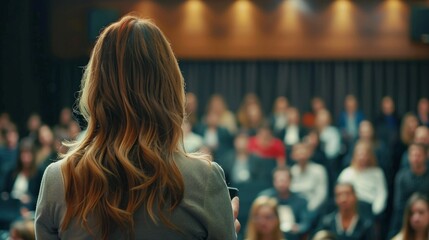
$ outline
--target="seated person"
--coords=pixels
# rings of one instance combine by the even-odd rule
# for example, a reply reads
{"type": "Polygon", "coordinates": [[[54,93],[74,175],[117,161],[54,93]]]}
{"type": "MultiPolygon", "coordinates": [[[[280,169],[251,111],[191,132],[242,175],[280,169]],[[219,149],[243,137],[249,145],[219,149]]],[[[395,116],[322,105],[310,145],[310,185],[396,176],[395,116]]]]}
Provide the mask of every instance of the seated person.
{"type": "MultiPolygon", "coordinates": [[[[427,147],[429,147],[429,128],[425,126],[420,126],[416,128],[413,139],[413,142],[425,145],[427,147]]],[[[402,156],[401,161],[401,168],[410,168],[408,156],[408,151],[405,151],[402,156]]],[[[429,164],[429,161],[427,161],[427,164],[429,164]]],[[[429,155],[427,157],[429,160],[429,155]]]]}
{"type": "Polygon", "coordinates": [[[285,148],[281,140],[274,137],[271,130],[270,126],[268,124],[264,124],[262,127],[257,130],[256,136],[250,138],[248,146],[249,152],[256,155],[261,158],[266,159],[273,159],[277,160],[278,165],[284,165],[286,160],[285,148]]]}
{"type": "Polygon", "coordinates": [[[35,240],[36,238],[35,236],[34,221],[30,220],[21,220],[16,222],[15,222],[11,225],[10,232],[10,239],[29,240],[35,240]]]}
{"type": "Polygon", "coordinates": [[[19,146],[18,160],[15,168],[9,171],[6,175],[5,181],[3,185],[0,189],[1,196],[8,196],[5,198],[10,198],[19,200],[24,208],[20,209],[22,213],[22,209],[34,210],[37,199],[41,181],[42,173],[38,169],[36,165],[35,156],[35,151],[32,143],[24,142],[19,146]]]}
{"type": "Polygon", "coordinates": [[[232,148],[232,137],[227,129],[219,125],[220,117],[216,112],[209,112],[206,116],[204,123],[200,124],[201,125],[195,127],[195,132],[203,137],[204,146],[207,147],[209,152],[213,154],[213,158],[216,162],[217,159],[228,151],[232,148]]]}
{"type": "Polygon", "coordinates": [[[204,142],[202,137],[196,133],[192,132],[192,127],[189,121],[185,120],[184,121],[182,125],[183,135],[183,142],[184,148],[187,153],[191,153],[195,152],[200,151],[203,146],[204,142]]]}
{"type": "Polygon", "coordinates": [[[263,191],[258,196],[268,196],[276,199],[279,205],[278,208],[280,219],[280,227],[285,236],[289,240],[298,239],[308,231],[310,223],[307,207],[307,201],[296,193],[290,190],[290,184],[292,176],[289,169],[283,165],[275,169],[273,175],[273,183],[274,187],[263,191]]]}
{"type": "Polygon", "coordinates": [[[275,199],[264,196],[260,196],[253,203],[250,212],[247,227],[246,240],[279,240],[283,239],[283,234],[280,229],[280,221],[277,202],[275,199]]]}
{"type": "Polygon", "coordinates": [[[249,153],[248,148],[248,139],[247,133],[241,132],[235,137],[234,142],[234,150],[229,151],[224,155],[218,159],[218,162],[224,170],[227,184],[231,184],[233,186],[237,184],[249,182],[256,179],[257,169],[258,171],[256,162],[261,159],[249,153]]]}
{"type": "Polygon", "coordinates": [[[338,183],[335,188],[335,201],[337,208],[335,211],[323,217],[320,222],[316,232],[323,230],[328,231],[336,235],[337,239],[352,240],[370,240],[375,239],[374,236],[373,224],[372,220],[360,215],[358,211],[358,200],[353,185],[349,183],[338,183]]]}
{"type": "Polygon", "coordinates": [[[311,148],[305,144],[297,144],[293,147],[292,154],[292,159],[297,162],[292,166],[291,171],[292,176],[291,189],[294,192],[301,194],[308,202],[308,209],[312,216],[317,214],[318,210],[325,201],[327,197],[328,185],[328,178],[327,173],[325,169],[322,165],[312,162],[308,159],[312,156],[311,148]]]}
{"type": "Polygon", "coordinates": [[[428,197],[424,195],[419,193],[414,193],[410,198],[407,203],[404,213],[403,222],[402,228],[399,234],[395,236],[392,240],[427,240],[429,237],[429,202],[428,197]]]}
{"type": "Polygon", "coordinates": [[[410,169],[403,169],[396,175],[395,184],[393,212],[393,217],[390,228],[389,237],[393,237],[399,232],[406,203],[413,193],[418,192],[425,194],[429,194],[429,172],[427,166],[427,150],[426,146],[416,143],[412,143],[408,149],[409,157],[410,169]]]}
{"type": "Polygon", "coordinates": [[[369,142],[365,141],[359,141],[355,147],[353,157],[350,166],[342,171],[338,178],[338,182],[347,182],[354,185],[358,199],[367,203],[372,206],[372,214],[375,216],[379,216],[383,211],[385,209],[387,196],[387,187],[385,177],[382,169],[377,166],[377,161],[369,142]]]}
{"type": "Polygon", "coordinates": [[[277,136],[278,138],[283,140],[284,144],[287,146],[292,146],[298,143],[303,140],[304,136],[306,135],[306,131],[305,128],[300,125],[300,117],[298,109],[294,108],[295,107],[290,107],[287,112],[288,116],[288,122],[285,128],[280,131],[277,136]]]}

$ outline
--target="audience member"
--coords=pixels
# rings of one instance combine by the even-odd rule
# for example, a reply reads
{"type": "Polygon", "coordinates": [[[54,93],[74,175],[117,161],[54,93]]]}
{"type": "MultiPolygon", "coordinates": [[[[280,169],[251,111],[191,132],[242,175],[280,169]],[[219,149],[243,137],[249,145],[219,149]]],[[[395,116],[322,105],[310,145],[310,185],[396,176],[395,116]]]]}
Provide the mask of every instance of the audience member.
{"type": "Polygon", "coordinates": [[[207,106],[207,113],[212,112],[216,113],[219,117],[219,126],[226,128],[230,133],[231,134],[235,134],[237,131],[237,125],[236,120],[234,115],[228,108],[226,103],[224,99],[221,95],[215,94],[210,99],[207,106]]]}
{"type": "Polygon", "coordinates": [[[191,92],[187,92],[186,95],[185,111],[187,115],[187,118],[189,122],[193,127],[197,125],[199,123],[200,119],[199,113],[198,110],[198,100],[195,94],[191,92]]]}
{"type": "MultiPolygon", "coordinates": [[[[11,124],[13,124],[11,120],[10,119],[10,115],[6,112],[2,112],[0,115],[0,132],[2,132],[8,129],[11,124]]],[[[0,146],[4,145],[5,141],[4,134],[0,134],[0,146]]]]}
{"type": "Polygon", "coordinates": [[[343,141],[347,144],[348,148],[351,145],[358,135],[358,131],[360,123],[365,119],[364,114],[358,110],[358,101],[354,95],[347,95],[345,99],[344,106],[344,111],[340,115],[338,125],[341,132],[343,141]]]}
{"type": "Polygon", "coordinates": [[[390,237],[394,236],[400,230],[401,222],[401,218],[403,214],[406,202],[411,195],[416,192],[419,192],[423,194],[429,194],[429,172],[427,166],[427,147],[421,144],[414,143],[410,145],[408,150],[409,154],[409,158],[410,168],[402,169],[397,175],[395,180],[394,199],[394,213],[389,233],[390,237]]]}
{"type": "Polygon", "coordinates": [[[25,219],[24,220],[20,220],[15,222],[11,225],[9,233],[11,235],[9,236],[10,240],[35,240],[36,236],[34,232],[34,221],[25,219]]]}
{"type": "Polygon", "coordinates": [[[224,156],[219,158],[218,162],[224,170],[227,183],[233,186],[237,184],[254,181],[257,180],[258,171],[257,166],[257,162],[261,160],[254,155],[249,153],[248,147],[248,143],[249,139],[246,133],[242,132],[243,133],[238,133],[234,140],[234,149],[227,152],[224,156]]]}
{"type": "Polygon", "coordinates": [[[258,196],[265,196],[275,198],[279,204],[278,208],[280,220],[280,228],[285,234],[286,239],[291,240],[298,239],[309,230],[310,222],[307,206],[307,201],[296,193],[290,190],[290,185],[292,176],[290,171],[286,166],[282,166],[275,169],[273,175],[273,183],[274,187],[263,191],[258,196]]]}
{"type": "Polygon", "coordinates": [[[311,161],[322,165],[327,169],[329,168],[326,156],[323,150],[319,140],[319,137],[316,131],[311,131],[305,136],[304,141],[306,144],[309,150],[312,154],[311,158],[310,156],[311,161]]]}
{"type": "Polygon", "coordinates": [[[350,165],[351,160],[353,156],[353,150],[357,142],[362,141],[368,142],[373,150],[377,160],[377,164],[383,171],[387,179],[391,179],[392,165],[391,161],[391,157],[388,150],[390,150],[386,146],[384,142],[377,139],[374,134],[374,130],[371,122],[365,120],[360,123],[359,128],[359,133],[358,137],[353,144],[350,152],[344,157],[343,162],[343,166],[345,167],[350,165]]]}
{"type": "Polygon", "coordinates": [[[300,194],[307,200],[308,204],[307,208],[312,216],[316,217],[319,211],[319,209],[325,201],[327,197],[328,185],[328,177],[325,169],[322,165],[309,161],[312,154],[309,147],[305,144],[296,144],[293,148],[292,154],[292,158],[296,163],[291,169],[292,178],[291,185],[291,190],[296,193],[300,194]]]}
{"type": "Polygon", "coordinates": [[[209,112],[206,116],[203,123],[196,127],[195,132],[201,136],[202,136],[204,144],[212,154],[215,161],[217,161],[218,157],[224,154],[232,148],[232,137],[227,129],[219,125],[220,117],[216,112],[209,112]]]}
{"type": "Polygon", "coordinates": [[[325,230],[320,230],[322,231],[318,231],[313,237],[312,240],[335,240],[337,239],[334,234],[330,232],[325,230]]]}
{"type": "Polygon", "coordinates": [[[283,140],[283,142],[287,147],[291,147],[297,143],[302,141],[306,134],[307,133],[305,128],[300,125],[300,117],[298,109],[293,107],[289,107],[288,112],[287,110],[288,123],[285,128],[280,131],[277,136],[278,138],[283,140]]]}
{"type": "Polygon", "coordinates": [[[42,123],[41,116],[37,113],[32,113],[28,119],[27,124],[27,131],[26,138],[28,138],[32,141],[34,142],[37,141],[37,137],[40,126],[41,128],[42,123]]]}
{"type": "MultiPolygon", "coordinates": [[[[418,126],[415,131],[414,138],[413,142],[421,144],[427,147],[429,147],[429,131],[428,127],[424,126],[418,126]]],[[[408,150],[407,150],[403,153],[402,157],[401,162],[401,168],[409,168],[408,150]]],[[[426,157],[429,158],[429,156],[426,157]]]]}
{"type": "Polygon", "coordinates": [[[404,213],[402,228],[401,231],[391,240],[425,240],[429,239],[429,201],[427,195],[423,195],[419,193],[414,193],[407,202],[404,213]]]}
{"type": "Polygon", "coordinates": [[[283,234],[280,229],[280,221],[277,202],[274,198],[270,198],[265,196],[261,196],[256,198],[251,207],[250,214],[247,225],[246,240],[283,240],[283,234]]]}
{"type": "Polygon", "coordinates": [[[326,108],[324,101],[319,97],[313,97],[311,101],[311,105],[312,111],[310,112],[308,112],[303,115],[302,122],[303,126],[307,128],[308,129],[313,129],[315,126],[315,121],[318,111],[326,108]]]}
{"type": "Polygon", "coordinates": [[[68,138],[71,142],[72,141],[76,140],[79,136],[81,132],[81,129],[79,123],[76,121],[73,120],[69,123],[67,131],[68,138]]]}
{"type": "Polygon", "coordinates": [[[419,122],[420,125],[425,125],[423,126],[429,127],[429,102],[428,98],[421,98],[418,103],[417,110],[417,115],[419,122]]]}
{"type": "Polygon", "coordinates": [[[243,130],[247,131],[250,136],[256,135],[257,130],[260,128],[263,123],[264,119],[262,108],[259,99],[255,94],[250,93],[245,96],[243,101],[238,111],[237,116],[238,121],[240,126],[243,130]]]}
{"type": "Polygon", "coordinates": [[[20,145],[19,150],[16,166],[15,168],[10,170],[6,174],[4,183],[0,190],[0,192],[9,198],[20,200],[22,206],[29,210],[34,210],[36,202],[38,195],[42,173],[38,169],[36,165],[35,158],[35,153],[34,148],[31,142],[27,140],[20,145]]]}
{"type": "Polygon", "coordinates": [[[340,134],[337,128],[331,125],[331,117],[329,111],[324,109],[319,111],[316,117],[316,127],[319,133],[319,139],[323,146],[323,150],[328,159],[332,161],[336,160],[336,159],[340,153],[341,147],[341,139],[340,134]]]}
{"type": "Polygon", "coordinates": [[[339,158],[341,149],[341,137],[340,133],[337,128],[331,125],[331,117],[329,111],[323,109],[319,110],[316,116],[316,129],[319,134],[319,139],[322,151],[326,157],[326,164],[329,171],[329,184],[331,190],[341,170],[341,163],[339,158]]]}
{"type": "Polygon", "coordinates": [[[386,206],[387,192],[387,187],[385,177],[383,171],[377,165],[377,161],[371,146],[369,142],[363,141],[359,141],[355,147],[353,157],[350,166],[343,170],[339,176],[338,181],[343,183],[345,182],[353,184],[354,188],[355,188],[358,199],[367,203],[372,206],[372,212],[375,216],[379,216],[382,213],[386,206]]]}
{"type": "Polygon", "coordinates": [[[274,137],[272,133],[271,129],[268,124],[265,124],[259,128],[257,132],[256,136],[250,137],[248,147],[250,153],[254,154],[261,158],[266,159],[272,159],[276,160],[279,165],[285,164],[286,159],[286,155],[285,148],[281,140],[274,137]]]}
{"type": "Polygon", "coordinates": [[[19,133],[14,124],[9,124],[6,129],[4,129],[0,132],[0,136],[1,134],[5,140],[4,145],[0,145],[0,185],[2,184],[2,180],[5,175],[5,172],[11,169],[15,166],[18,153],[18,149],[19,133]]]}
{"type": "Polygon", "coordinates": [[[190,153],[196,152],[200,150],[203,146],[204,142],[203,138],[199,135],[193,132],[192,131],[192,126],[191,126],[190,122],[185,119],[183,122],[182,126],[183,134],[183,143],[185,151],[185,152],[190,153]]]}
{"type": "Polygon", "coordinates": [[[337,208],[335,211],[323,217],[320,222],[316,232],[323,230],[328,231],[335,235],[337,239],[354,240],[371,240],[375,239],[374,236],[373,224],[371,219],[363,216],[359,213],[357,197],[352,183],[338,183],[335,187],[335,201],[337,208]]]}
{"type": "Polygon", "coordinates": [[[35,158],[37,167],[43,169],[45,168],[57,158],[57,153],[55,152],[54,145],[54,140],[55,142],[54,136],[52,131],[48,125],[43,125],[39,128],[38,132],[36,144],[36,153],[35,158]]]}
{"type": "Polygon", "coordinates": [[[33,220],[22,220],[15,222],[11,225],[10,232],[10,240],[34,240],[36,239],[35,235],[34,222],[33,220]]]}
{"type": "Polygon", "coordinates": [[[383,141],[389,147],[393,147],[397,140],[398,140],[399,134],[400,122],[400,118],[396,112],[394,103],[393,99],[389,96],[384,96],[381,101],[381,112],[377,117],[375,121],[375,125],[376,133],[377,137],[383,141]]]}
{"type": "Polygon", "coordinates": [[[277,97],[274,103],[273,110],[273,112],[270,118],[270,125],[273,126],[273,131],[275,135],[276,135],[284,129],[285,129],[288,123],[288,114],[289,102],[287,98],[283,96],[278,96],[280,97],[277,97]]]}
{"type": "Polygon", "coordinates": [[[56,130],[58,129],[62,129],[66,131],[68,130],[69,126],[69,124],[73,121],[72,110],[70,109],[71,108],[65,107],[61,109],[59,117],[59,121],[57,125],[54,128],[54,132],[58,131],[56,130]]]}

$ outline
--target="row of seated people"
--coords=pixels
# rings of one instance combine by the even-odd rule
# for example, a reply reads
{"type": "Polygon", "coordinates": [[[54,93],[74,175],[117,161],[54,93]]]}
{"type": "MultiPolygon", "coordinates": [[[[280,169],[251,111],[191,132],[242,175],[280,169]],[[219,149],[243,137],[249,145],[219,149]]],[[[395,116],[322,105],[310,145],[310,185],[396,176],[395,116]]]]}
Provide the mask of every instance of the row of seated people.
{"type": "MultiPolygon", "coordinates": [[[[263,124],[262,110],[258,101],[257,97],[250,95],[245,98],[237,116],[238,121],[226,111],[225,105],[221,96],[214,96],[209,104],[207,115],[199,123],[194,125],[190,124],[193,120],[192,110],[188,109],[189,123],[184,123],[184,148],[189,152],[200,150],[212,153],[215,161],[221,162],[226,170],[229,164],[235,172],[229,173],[228,180],[231,182],[246,178],[246,174],[228,160],[227,154],[234,148],[234,136],[247,135],[248,139],[245,145],[249,152],[259,157],[274,159],[276,164],[281,165],[285,163],[291,167],[294,163],[293,156],[293,146],[305,140],[306,148],[312,149],[312,160],[316,163],[323,165],[328,176],[328,199],[333,196],[333,186],[344,169],[350,165],[356,143],[362,140],[370,143],[375,152],[377,165],[382,168],[387,184],[387,193],[392,199],[397,191],[394,187],[394,181],[396,173],[395,166],[396,161],[392,155],[402,155],[405,169],[408,162],[406,150],[409,144],[413,141],[429,144],[427,127],[418,127],[419,124],[426,125],[429,112],[427,99],[423,99],[419,102],[418,115],[408,114],[404,116],[401,128],[399,132],[400,120],[394,113],[393,99],[387,97],[382,100],[382,115],[376,123],[376,128],[358,112],[356,98],[348,96],[345,102],[345,110],[338,125],[334,126],[329,112],[320,98],[314,98],[312,115],[305,113],[301,122],[298,109],[289,107],[285,98],[277,98],[273,114],[268,120],[269,124],[263,124]],[[400,136],[399,144],[393,141],[395,134],[400,136]],[[238,122],[241,129],[230,127],[238,122]],[[224,125],[225,119],[229,119],[231,125],[224,125]],[[245,134],[241,134],[244,129],[245,134]]],[[[47,159],[55,159],[58,152],[66,151],[61,142],[65,139],[72,139],[78,133],[79,125],[72,121],[70,110],[61,113],[60,122],[53,130],[48,126],[41,124],[40,116],[31,116],[29,120],[29,130],[24,139],[29,138],[33,143],[40,142],[36,147],[36,167],[43,170],[47,159]]],[[[17,172],[18,144],[17,130],[4,124],[3,114],[0,123],[3,134],[0,137],[0,158],[2,177],[13,171],[17,172]],[[8,168],[6,163],[11,159],[15,160],[8,168]]],[[[266,176],[270,174],[270,170],[266,171],[260,167],[256,172],[260,175],[266,176]]],[[[384,210],[389,203],[384,200],[384,204],[378,204],[375,208],[384,210]]],[[[2,194],[4,199],[10,199],[11,194],[2,194]]],[[[5,179],[0,179],[0,187],[4,185],[5,179]]],[[[188,98],[187,108],[192,105],[188,98]]],[[[2,187],[1,191],[6,192],[6,187],[2,187]]],[[[13,188],[17,179],[15,174],[13,188]]]]}
{"type": "Polygon", "coordinates": [[[58,159],[58,153],[65,153],[68,149],[62,145],[62,141],[72,140],[79,134],[80,130],[79,125],[72,118],[71,110],[66,108],[60,113],[60,121],[54,128],[42,123],[40,116],[36,114],[31,115],[28,121],[28,132],[20,139],[19,132],[15,124],[9,119],[7,115],[2,115],[0,121],[1,134],[0,135],[0,213],[0,230],[7,230],[12,222],[18,219],[25,219],[33,217],[39,191],[41,181],[45,168],[52,162],[58,159]]]}
{"type": "MultiPolygon", "coordinates": [[[[312,161],[317,155],[314,146],[306,142],[297,144],[293,148],[290,161],[294,162],[288,175],[292,178],[291,182],[285,177],[278,179],[274,173],[273,184],[271,181],[273,169],[283,164],[275,159],[264,158],[249,149],[249,137],[245,134],[239,134],[234,141],[236,148],[216,161],[224,168],[227,181],[231,186],[240,187],[242,210],[240,216],[243,220],[247,219],[247,211],[255,197],[264,189],[274,185],[275,188],[270,190],[272,196],[277,195],[284,190],[275,189],[288,187],[285,196],[295,193],[308,202],[302,206],[302,200],[291,200],[287,197],[280,198],[278,202],[284,205],[291,204],[298,204],[291,209],[296,209],[304,212],[294,214],[294,219],[299,221],[302,225],[298,235],[308,233],[326,209],[332,207],[333,198],[329,196],[329,191],[335,192],[329,186],[329,166],[312,161]]],[[[341,171],[335,182],[349,182],[355,187],[361,208],[365,215],[374,220],[376,227],[377,239],[384,239],[388,236],[393,236],[399,231],[402,215],[406,200],[410,197],[413,192],[420,192],[429,194],[429,174],[427,160],[428,151],[425,145],[418,143],[411,144],[408,151],[409,164],[400,171],[396,178],[395,188],[393,192],[394,196],[393,213],[387,217],[386,213],[388,192],[385,174],[381,168],[377,166],[377,159],[370,142],[362,140],[356,143],[350,162],[350,165],[341,171]]],[[[294,239],[289,235],[287,239],[294,239]]]]}
{"type": "MultiPolygon", "coordinates": [[[[373,220],[364,213],[359,201],[353,184],[345,182],[339,183],[335,186],[335,209],[323,215],[318,222],[315,228],[304,238],[315,240],[378,240],[376,226],[373,220]]],[[[271,240],[294,239],[290,234],[299,232],[302,225],[294,224],[288,207],[283,205],[282,201],[279,201],[277,196],[272,196],[267,191],[263,191],[255,200],[252,204],[246,229],[244,235],[246,240],[271,240]]],[[[420,193],[414,193],[407,201],[404,211],[403,220],[400,232],[391,239],[393,240],[424,240],[428,239],[429,233],[429,200],[428,196],[420,193]]]]}

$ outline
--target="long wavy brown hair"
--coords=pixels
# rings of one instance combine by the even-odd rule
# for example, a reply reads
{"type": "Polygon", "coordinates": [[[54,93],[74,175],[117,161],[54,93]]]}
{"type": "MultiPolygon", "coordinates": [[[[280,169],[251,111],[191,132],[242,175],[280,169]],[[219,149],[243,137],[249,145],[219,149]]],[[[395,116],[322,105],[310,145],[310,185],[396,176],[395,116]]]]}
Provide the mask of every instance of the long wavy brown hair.
{"type": "Polygon", "coordinates": [[[184,192],[183,178],[174,161],[174,154],[183,152],[180,142],[182,138],[181,124],[184,118],[184,82],[175,57],[168,42],[160,30],[149,21],[132,16],[127,16],[107,27],[101,34],[93,50],[82,80],[79,101],[80,111],[88,123],[87,130],[78,142],[72,143],[71,150],[64,156],[66,160],[62,167],[65,189],[65,198],[67,209],[61,225],[63,231],[76,219],[93,236],[100,234],[106,240],[110,233],[118,229],[133,238],[134,223],[133,214],[139,207],[144,207],[153,222],[161,221],[171,227],[175,228],[166,215],[176,208],[183,198],[184,192]]]}

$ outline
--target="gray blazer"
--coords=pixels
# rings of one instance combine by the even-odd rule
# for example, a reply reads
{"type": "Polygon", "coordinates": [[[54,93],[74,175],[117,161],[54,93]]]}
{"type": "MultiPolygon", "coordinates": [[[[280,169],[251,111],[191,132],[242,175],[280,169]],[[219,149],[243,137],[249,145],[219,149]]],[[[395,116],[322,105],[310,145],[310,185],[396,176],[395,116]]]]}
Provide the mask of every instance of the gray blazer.
{"type": "MultiPolygon", "coordinates": [[[[225,183],[223,169],[216,163],[209,163],[205,160],[193,159],[177,154],[175,161],[183,176],[185,187],[184,197],[181,203],[173,212],[170,218],[171,222],[179,228],[182,233],[172,230],[160,222],[156,224],[151,221],[143,206],[134,214],[135,226],[135,239],[161,239],[165,240],[174,239],[210,239],[223,240],[236,239],[232,210],[227,187],[225,183]]],[[[68,228],[63,231],[59,230],[66,208],[64,189],[61,167],[64,159],[50,165],[45,171],[42,182],[36,210],[35,222],[36,238],[41,240],[60,239],[94,239],[77,221],[72,221],[68,228]]],[[[108,239],[122,239],[127,238],[119,232],[113,232],[108,239]]],[[[97,232],[95,224],[93,230],[97,232]]],[[[96,240],[100,236],[96,234],[96,240]]]]}

